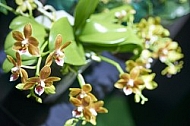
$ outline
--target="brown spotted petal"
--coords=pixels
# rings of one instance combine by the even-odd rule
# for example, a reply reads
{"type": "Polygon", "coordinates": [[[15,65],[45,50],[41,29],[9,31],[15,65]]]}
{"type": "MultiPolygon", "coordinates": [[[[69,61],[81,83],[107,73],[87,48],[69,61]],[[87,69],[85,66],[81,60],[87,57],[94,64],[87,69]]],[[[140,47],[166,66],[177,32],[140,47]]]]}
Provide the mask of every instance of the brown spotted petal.
{"type": "Polygon", "coordinates": [[[70,97],[70,101],[74,106],[78,107],[82,105],[82,101],[76,98],[72,97],[70,97]]]}
{"type": "Polygon", "coordinates": [[[104,102],[103,101],[99,101],[94,103],[94,108],[97,112],[102,113],[107,113],[108,111],[106,108],[102,107],[104,104],[104,102]]]}
{"type": "Polygon", "coordinates": [[[71,44],[71,42],[67,42],[63,44],[60,48],[60,50],[62,50],[67,47],[67,46],[71,44]]]}
{"type": "Polygon", "coordinates": [[[51,52],[46,59],[45,65],[51,66],[53,59],[54,52],[51,52]]]}
{"type": "Polygon", "coordinates": [[[16,63],[16,62],[11,56],[7,55],[7,59],[12,63],[13,63],[14,66],[18,65],[16,63]]]}
{"type": "Polygon", "coordinates": [[[51,72],[51,68],[49,66],[45,66],[41,69],[40,74],[40,79],[43,79],[41,80],[48,78],[50,76],[51,72]]]}
{"type": "Polygon", "coordinates": [[[121,89],[125,87],[127,85],[122,83],[116,82],[114,85],[116,88],[121,89]]]}
{"type": "Polygon", "coordinates": [[[130,72],[130,78],[134,80],[139,76],[140,72],[140,70],[139,69],[135,67],[136,68],[133,68],[130,72]]]}
{"type": "Polygon", "coordinates": [[[32,37],[29,37],[28,40],[29,43],[36,47],[38,47],[39,43],[36,38],[32,37]]]}
{"type": "Polygon", "coordinates": [[[82,86],[82,90],[86,93],[87,93],[91,92],[92,88],[90,84],[86,84],[82,86]]]}
{"type": "Polygon", "coordinates": [[[40,53],[39,48],[29,43],[28,46],[28,50],[31,55],[39,55],[40,53]]]}
{"type": "Polygon", "coordinates": [[[25,83],[28,78],[28,75],[26,71],[22,68],[20,68],[21,74],[21,79],[22,83],[25,83]]]}
{"type": "Polygon", "coordinates": [[[58,77],[48,77],[47,80],[46,78],[44,82],[47,83],[45,82],[50,82],[59,81],[61,79],[58,77]]]}
{"type": "Polygon", "coordinates": [[[88,107],[86,107],[85,109],[84,107],[83,113],[86,120],[87,121],[89,122],[91,118],[92,115],[88,107]]]}
{"type": "Polygon", "coordinates": [[[55,50],[56,50],[60,49],[62,42],[62,37],[59,33],[59,35],[57,35],[55,45],[55,50]]]}
{"type": "Polygon", "coordinates": [[[16,58],[18,67],[19,66],[21,66],[21,64],[22,64],[20,55],[17,51],[16,54],[16,58]]]}
{"type": "Polygon", "coordinates": [[[34,82],[29,82],[25,83],[25,84],[23,88],[23,90],[27,90],[33,87],[35,84],[34,82]]]}
{"type": "Polygon", "coordinates": [[[40,83],[40,78],[38,77],[32,77],[28,79],[28,82],[40,83]]]}
{"type": "Polygon", "coordinates": [[[124,73],[120,75],[120,78],[126,80],[127,82],[130,78],[130,75],[128,73],[124,73]]]}
{"type": "Polygon", "coordinates": [[[76,96],[80,94],[81,93],[81,89],[79,88],[69,88],[70,92],[70,94],[68,95],[72,96],[76,96]]]}
{"type": "Polygon", "coordinates": [[[91,93],[86,94],[92,99],[90,100],[94,102],[95,101],[97,101],[97,98],[91,93]]]}
{"type": "Polygon", "coordinates": [[[15,42],[12,48],[14,49],[12,50],[17,50],[17,51],[22,49],[22,43],[20,42],[15,42]]]}
{"type": "Polygon", "coordinates": [[[24,28],[24,32],[23,30],[25,38],[29,38],[32,34],[32,29],[30,24],[26,24],[24,28]]]}
{"type": "Polygon", "coordinates": [[[21,32],[17,31],[13,31],[12,34],[13,38],[18,41],[20,42],[24,40],[24,38],[21,32]]]}

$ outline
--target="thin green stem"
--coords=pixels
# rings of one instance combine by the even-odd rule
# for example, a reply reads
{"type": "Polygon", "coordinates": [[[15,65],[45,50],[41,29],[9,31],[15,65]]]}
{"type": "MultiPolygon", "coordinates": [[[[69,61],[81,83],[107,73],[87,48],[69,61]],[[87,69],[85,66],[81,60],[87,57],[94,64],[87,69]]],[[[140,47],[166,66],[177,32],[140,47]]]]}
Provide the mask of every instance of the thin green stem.
{"type": "Polygon", "coordinates": [[[16,14],[20,14],[18,13],[14,10],[14,9],[9,6],[6,5],[2,3],[0,3],[0,6],[13,13],[16,15],[16,14]]]}
{"type": "Polygon", "coordinates": [[[40,69],[41,61],[42,61],[42,57],[39,57],[36,68],[36,74],[35,75],[39,76],[40,69]]]}
{"type": "Polygon", "coordinates": [[[111,64],[116,67],[120,74],[124,73],[123,69],[121,67],[118,63],[113,60],[110,59],[103,56],[99,56],[101,59],[102,60],[111,64]]]}
{"type": "Polygon", "coordinates": [[[36,69],[36,66],[28,66],[23,65],[20,67],[24,68],[29,69],[36,69]]]}
{"type": "Polygon", "coordinates": [[[85,82],[83,76],[79,73],[77,76],[78,81],[80,85],[81,88],[84,84],[85,86],[85,82]]]}

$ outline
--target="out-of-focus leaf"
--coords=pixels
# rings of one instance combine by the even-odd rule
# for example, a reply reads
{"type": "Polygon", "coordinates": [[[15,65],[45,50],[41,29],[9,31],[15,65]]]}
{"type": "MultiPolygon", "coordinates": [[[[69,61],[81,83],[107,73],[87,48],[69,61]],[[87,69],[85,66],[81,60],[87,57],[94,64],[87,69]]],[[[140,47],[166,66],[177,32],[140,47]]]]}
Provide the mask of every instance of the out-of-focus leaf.
{"type": "Polygon", "coordinates": [[[93,20],[103,21],[109,23],[114,23],[116,21],[115,14],[116,12],[120,12],[124,10],[125,11],[131,9],[132,9],[132,7],[128,5],[125,4],[125,5],[117,7],[108,11],[109,12],[104,12],[96,14],[91,15],[90,19],[93,20]]]}
{"type": "Polygon", "coordinates": [[[84,43],[85,48],[90,49],[91,49],[94,51],[101,51],[105,50],[119,52],[133,52],[135,48],[136,49],[140,50],[142,47],[142,40],[138,38],[137,34],[136,36],[134,29],[133,31],[132,28],[116,24],[104,22],[105,21],[89,21],[86,25],[83,32],[82,33],[79,37],[79,40],[83,43],[84,43]]]}
{"type": "MultiPolygon", "coordinates": [[[[7,13],[8,15],[8,12],[4,7],[0,6],[0,12],[6,15],[7,13]]],[[[2,4],[7,5],[5,0],[0,0],[0,4],[2,5],[4,5],[2,4]]]]}
{"type": "Polygon", "coordinates": [[[63,43],[70,41],[71,41],[71,44],[64,49],[65,55],[65,62],[69,64],[76,65],[82,65],[86,63],[85,56],[84,52],[83,47],[80,43],[76,43],[75,40],[72,27],[68,21],[69,20],[65,17],[64,17],[55,22],[50,30],[49,43],[49,48],[50,50],[54,50],[55,46],[56,35],[61,34],[63,39],[63,43]]]}
{"type": "MultiPolygon", "coordinates": [[[[106,99],[105,98],[105,102],[104,107],[108,109],[108,113],[104,114],[98,114],[97,119],[97,125],[100,126],[133,126],[135,125],[128,105],[126,100],[127,100],[124,96],[110,95],[112,96],[106,99]]],[[[93,126],[89,123],[87,123],[86,126],[93,126]]]]}
{"type": "Polygon", "coordinates": [[[79,0],[79,1],[75,9],[74,18],[75,16],[74,29],[75,33],[78,35],[80,34],[82,30],[84,25],[85,25],[86,21],[90,16],[93,12],[94,14],[95,9],[98,4],[99,0],[79,0]]]}
{"type": "MultiPolygon", "coordinates": [[[[7,13],[8,15],[8,11],[6,9],[1,6],[0,7],[0,12],[1,12],[6,15],[7,13]]],[[[7,5],[5,0],[0,0],[0,4],[2,4],[7,5]]]]}

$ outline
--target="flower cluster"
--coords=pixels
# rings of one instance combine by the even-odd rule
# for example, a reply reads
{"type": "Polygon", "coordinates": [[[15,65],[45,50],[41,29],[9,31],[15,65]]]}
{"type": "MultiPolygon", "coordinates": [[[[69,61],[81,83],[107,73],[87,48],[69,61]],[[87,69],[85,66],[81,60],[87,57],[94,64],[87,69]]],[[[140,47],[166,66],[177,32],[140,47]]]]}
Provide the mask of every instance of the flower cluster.
{"type": "Polygon", "coordinates": [[[14,81],[21,77],[21,83],[17,84],[16,88],[20,89],[21,90],[31,90],[30,95],[29,93],[28,97],[32,96],[35,97],[38,102],[42,102],[42,100],[40,97],[45,91],[47,94],[51,94],[55,93],[55,88],[53,84],[55,82],[60,80],[60,78],[58,77],[50,76],[51,72],[51,65],[54,60],[59,66],[63,66],[65,57],[63,49],[67,47],[70,43],[71,42],[66,42],[66,43],[62,45],[62,37],[61,35],[57,35],[55,43],[55,48],[53,52],[49,53],[46,60],[45,64],[40,71],[38,71],[40,67],[40,63],[33,67],[31,66],[26,66],[22,64],[22,60],[21,55],[25,54],[26,55],[31,55],[38,56],[39,58],[39,63],[41,62],[42,54],[40,54],[39,43],[35,37],[32,37],[32,27],[29,23],[24,26],[23,34],[19,31],[13,31],[12,34],[13,38],[17,41],[14,44],[12,49],[15,50],[16,54],[16,60],[11,56],[7,55],[7,59],[14,65],[11,69],[12,73],[10,77],[10,81],[14,81]],[[26,70],[23,68],[30,69],[36,69],[36,75],[37,76],[28,78],[28,74],[26,70]]]}
{"type": "Polygon", "coordinates": [[[74,117],[83,120],[85,122],[89,122],[93,124],[94,125],[96,125],[96,117],[98,113],[107,113],[108,111],[107,109],[103,107],[104,103],[103,101],[98,101],[96,97],[91,93],[92,89],[91,85],[89,84],[85,84],[80,88],[70,88],[70,102],[77,108],[72,112],[73,116],[74,117]]]}
{"type": "MultiPolygon", "coordinates": [[[[69,88],[70,92],[70,101],[76,108],[72,111],[73,117],[65,123],[65,126],[74,126],[81,121],[84,123],[89,122],[95,126],[98,113],[108,113],[107,109],[103,107],[104,103],[103,101],[99,100],[91,93],[92,89],[91,84],[86,84],[81,74],[92,61],[96,61],[99,62],[104,61],[115,66],[120,74],[118,80],[114,83],[115,88],[122,89],[125,95],[129,95],[134,94],[135,98],[135,102],[141,102],[143,105],[148,99],[141,93],[145,89],[151,90],[156,88],[157,84],[154,80],[156,74],[152,72],[151,68],[155,60],[157,60],[166,65],[165,69],[161,71],[161,74],[166,75],[170,77],[180,71],[183,65],[183,61],[180,61],[183,57],[182,51],[177,42],[173,41],[169,38],[169,31],[161,25],[161,19],[158,17],[153,17],[141,18],[141,20],[136,22],[136,12],[139,12],[130,5],[134,2],[130,0],[78,0],[75,8],[74,21],[73,23],[71,19],[71,15],[62,17],[61,18],[53,7],[49,5],[44,5],[38,0],[14,0],[17,5],[16,11],[14,8],[7,6],[5,2],[0,4],[0,12],[1,10],[1,6],[17,15],[12,21],[9,26],[11,30],[10,34],[7,35],[4,48],[8,58],[3,62],[3,70],[6,72],[11,72],[10,81],[15,81],[20,79],[20,83],[16,85],[16,88],[22,90],[29,90],[27,97],[33,97],[41,104],[44,94],[54,94],[56,91],[55,83],[63,78],[53,75],[53,66],[57,66],[60,68],[60,72],[65,76],[70,72],[77,76],[77,78],[81,88],[69,88]],[[113,54],[127,52],[133,53],[134,58],[125,61],[126,67],[124,71],[118,62],[101,55],[105,50],[113,54]],[[110,6],[111,2],[114,6],[110,6]],[[37,12],[37,15],[32,14],[37,12]],[[35,16],[41,14],[39,17],[35,16]]],[[[152,12],[151,0],[149,3],[149,12],[152,12]]],[[[66,80],[64,83],[68,83],[66,80]]]]}

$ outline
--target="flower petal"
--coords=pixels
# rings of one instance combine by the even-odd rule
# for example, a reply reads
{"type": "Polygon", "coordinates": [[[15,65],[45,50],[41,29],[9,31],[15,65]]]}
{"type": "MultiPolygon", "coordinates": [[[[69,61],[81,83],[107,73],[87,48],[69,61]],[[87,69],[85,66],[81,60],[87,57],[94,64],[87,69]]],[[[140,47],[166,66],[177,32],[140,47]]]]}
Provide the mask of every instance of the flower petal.
{"type": "Polygon", "coordinates": [[[130,76],[128,73],[124,73],[120,75],[120,78],[126,80],[127,80],[131,77],[130,76]]]}
{"type": "Polygon", "coordinates": [[[55,61],[57,65],[62,66],[63,66],[64,62],[64,59],[62,58],[56,58],[55,61]]]}
{"type": "Polygon", "coordinates": [[[62,78],[56,77],[47,77],[49,78],[45,79],[44,83],[45,81],[45,83],[48,82],[58,81],[62,78]]]}
{"type": "Polygon", "coordinates": [[[16,51],[16,55],[17,65],[20,66],[21,66],[21,62],[22,64],[20,54],[17,52],[16,51]]]}
{"type": "Polygon", "coordinates": [[[53,56],[54,52],[50,53],[46,59],[45,65],[51,66],[53,60],[53,56]]]}
{"type": "Polygon", "coordinates": [[[23,85],[23,90],[27,90],[33,87],[35,84],[34,82],[27,82],[29,83],[25,83],[24,87],[23,85]]]}
{"type": "Polygon", "coordinates": [[[29,38],[32,34],[32,29],[30,24],[26,24],[24,28],[24,32],[23,30],[25,38],[29,38]]]}
{"type": "Polygon", "coordinates": [[[13,63],[14,66],[16,66],[16,62],[11,56],[7,55],[7,59],[12,63],[13,63]]]}
{"type": "Polygon", "coordinates": [[[36,38],[32,37],[29,37],[28,40],[29,43],[36,47],[38,47],[39,43],[36,38]]]}
{"type": "Polygon", "coordinates": [[[125,95],[129,95],[133,93],[131,92],[133,92],[131,88],[124,87],[123,90],[125,94],[125,95]]]}
{"type": "Polygon", "coordinates": [[[22,68],[20,68],[21,72],[21,79],[22,83],[25,83],[28,78],[28,75],[26,71],[22,68]]]}
{"type": "Polygon", "coordinates": [[[49,77],[51,73],[51,68],[49,66],[45,66],[41,69],[40,74],[40,79],[45,79],[49,77]]]}
{"type": "Polygon", "coordinates": [[[17,31],[13,31],[12,34],[13,38],[18,41],[20,41],[20,42],[24,40],[24,38],[21,32],[17,31]]]}
{"type": "Polygon", "coordinates": [[[75,96],[79,94],[80,92],[81,94],[81,89],[79,88],[69,88],[70,92],[69,96],[70,95],[71,96],[75,96]]]}
{"type": "Polygon", "coordinates": [[[40,53],[39,48],[31,44],[28,45],[28,50],[31,55],[39,55],[40,53]]]}
{"type": "Polygon", "coordinates": [[[90,84],[86,84],[82,86],[82,90],[87,93],[89,93],[92,89],[92,88],[90,84]]]}
{"type": "Polygon", "coordinates": [[[134,80],[138,77],[140,72],[139,68],[136,67],[134,68],[130,71],[130,78],[134,80]]]}
{"type": "Polygon", "coordinates": [[[15,73],[11,74],[10,79],[10,81],[14,81],[18,79],[19,75],[20,74],[15,74],[17,73],[13,74],[15,73]]]}
{"type": "Polygon", "coordinates": [[[40,97],[42,95],[44,91],[44,87],[43,87],[39,85],[38,84],[35,88],[35,93],[39,95],[40,97]]]}
{"type": "Polygon", "coordinates": [[[35,82],[39,83],[40,82],[40,78],[38,77],[32,77],[28,79],[28,82],[34,82],[37,83],[35,82]]]}
{"type": "Polygon", "coordinates": [[[115,87],[119,89],[121,89],[125,87],[127,85],[125,84],[116,82],[114,85],[114,87],[115,87]]]}
{"type": "Polygon", "coordinates": [[[67,47],[67,46],[71,44],[71,42],[67,42],[65,43],[61,46],[60,50],[62,50],[67,47]]]}
{"type": "Polygon", "coordinates": [[[21,42],[15,42],[12,48],[14,49],[12,50],[18,50],[22,49],[22,45],[21,42]]]}
{"type": "Polygon", "coordinates": [[[97,98],[91,93],[86,94],[91,98],[91,101],[97,101],[97,98]]]}
{"type": "Polygon", "coordinates": [[[59,35],[57,35],[55,45],[55,50],[56,50],[60,49],[62,42],[62,37],[59,33],[59,35]]]}
{"type": "Polygon", "coordinates": [[[78,107],[82,105],[82,103],[79,99],[72,97],[70,97],[70,101],[74,106],[78,107]]]}

